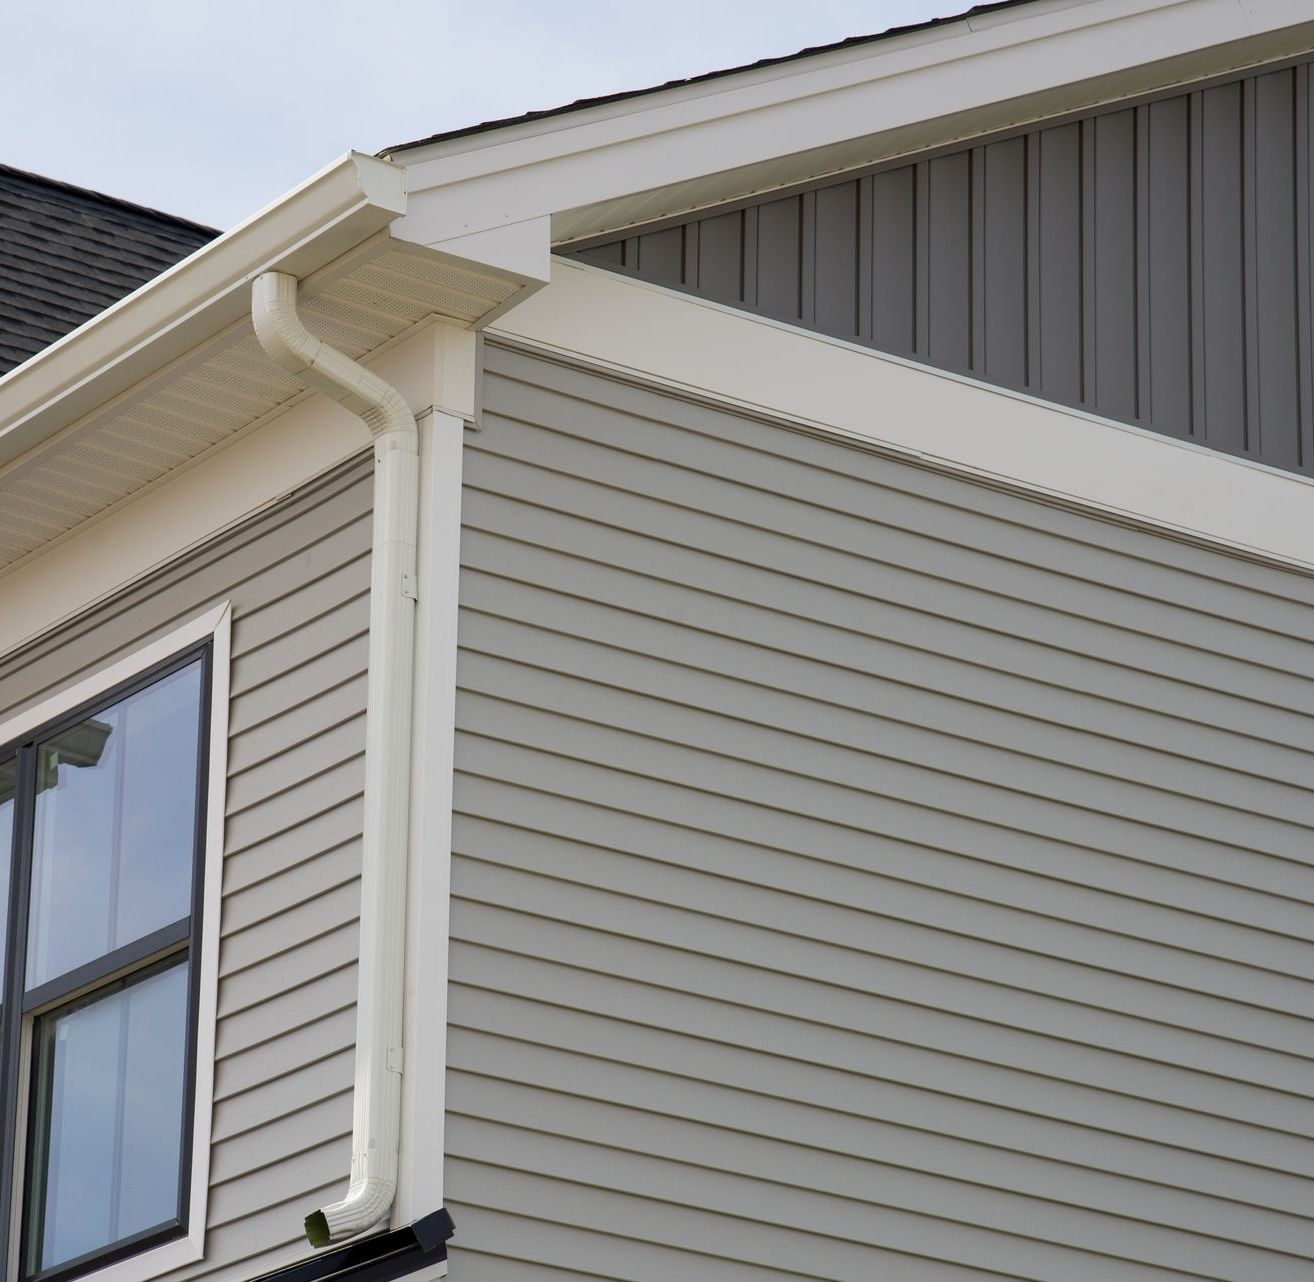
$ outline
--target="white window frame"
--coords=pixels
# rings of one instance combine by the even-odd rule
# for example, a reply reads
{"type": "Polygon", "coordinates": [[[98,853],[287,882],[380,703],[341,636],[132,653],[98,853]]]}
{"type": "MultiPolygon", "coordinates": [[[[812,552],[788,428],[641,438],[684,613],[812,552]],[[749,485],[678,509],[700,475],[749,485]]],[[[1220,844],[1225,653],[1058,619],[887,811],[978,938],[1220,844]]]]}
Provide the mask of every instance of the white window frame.
{"type": "MultiPolygon", "coordinates": [[[[126,657],[69,686],[0,723],[0,744],[21,738],[42,725],[153,668],[175,654],[208,641],[211,645],[211,691],[203,862],[203,899],[198,984],[190,1184],[185,1235],[79,1276],[78,1282],[146,1282],[203,1259],[208,1199],[215,1049],[231,651],[231,605],[225,600],[126,657]]],[[[13,1233],[5,1277],[18,1277],[18,1233],[13,1233]]],[[[21,1177],[15,1180],[11,1218],[21,1215],[23,1193],[21,1177]]],[[[16,1146],[16,1160],[21,1174],[23,1142],[16,1146]]]]}

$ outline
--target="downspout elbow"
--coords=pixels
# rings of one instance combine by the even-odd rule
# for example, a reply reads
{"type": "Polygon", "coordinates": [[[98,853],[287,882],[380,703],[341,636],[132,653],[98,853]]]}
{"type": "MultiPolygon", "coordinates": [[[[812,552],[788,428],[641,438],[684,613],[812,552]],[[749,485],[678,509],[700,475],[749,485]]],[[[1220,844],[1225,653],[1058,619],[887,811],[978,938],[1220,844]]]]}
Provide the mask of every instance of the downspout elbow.
{"type": "Polygon", "coordinates": [[[253,282],[252,321],[259,342],[271,360],[306,385],[325,393],[361,418],[375,439],[397,433],[414,443],[419,438],[415,420],[405,400],[393,386],[308,331],[297,311],[298,280],[287,273],[265,272],[253,282]]]}
{"type": "Polygon", "coordinates": [[[305,1220],[305,1229],[308,1242],[315,1247],[322,1247],[365,1231],[380,1222],[390,1211],[396,1192],[396,1182],[372,1177],[365,1177],[353,1181],[343,1199],[313,1212],[305,1220]]]}

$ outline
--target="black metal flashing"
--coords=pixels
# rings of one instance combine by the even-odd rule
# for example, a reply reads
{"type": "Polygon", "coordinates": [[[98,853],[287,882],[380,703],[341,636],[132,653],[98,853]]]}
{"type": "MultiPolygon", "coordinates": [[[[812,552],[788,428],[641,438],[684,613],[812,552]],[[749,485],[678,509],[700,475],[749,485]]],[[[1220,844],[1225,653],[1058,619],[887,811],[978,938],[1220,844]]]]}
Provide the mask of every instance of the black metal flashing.
{"type": "Polygon", "coordinates": [[[117,198],[0,164],[0,375],[13,368],[216,237],[217,230],[117,198]]]}
{"type": "Polygon", "coordinates": [[[1030,3],[1034,0],[995,0],[989,3],[981,3],[961,12],[892,28],[877,33],[851,37],[825,45],[808,47],[791,54],[761,59],[751,63],[671,80],[654,86],[581,99],[554,108],[532,111],[443,132],[386,148],[376,155],[385,158],[402,151],[579,111],[598,106],[654,94],[670,89],[707,82],[735,74],[788,63],[814,56],[877,42],[942,26],[968,18],[1030,3]]]}
{"type": "Polygon", "coordinates": [[[392,1282],[427,1265],[447,1259],[446,1244],[455,1232],[453,1220],[444,1207],[402,1228],[348,1243],[336,1249],[321,1251],[303,1262],[254,1278],[251,1282],[392,1282]]]}

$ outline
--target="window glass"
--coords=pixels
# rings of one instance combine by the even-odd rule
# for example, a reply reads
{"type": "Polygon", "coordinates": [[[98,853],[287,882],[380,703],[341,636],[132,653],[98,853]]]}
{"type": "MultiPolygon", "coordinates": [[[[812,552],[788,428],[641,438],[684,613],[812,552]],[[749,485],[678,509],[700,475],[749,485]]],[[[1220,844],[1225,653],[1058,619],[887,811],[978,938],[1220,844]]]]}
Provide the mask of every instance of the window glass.
{"type": "Polygon", "coordinates": [[[197,797],[198,715],[202,668],[198,661],[53,736],[38,746],[36,807],[26,985],[29,990],[189,915],[197,797]]]}
{"type": "Polygon", "coordinates": [[[37,1020],[34,1032],[35,1057],[25,1273],[29,1275],[56,1267],[167,1222],[179,1214],[179,1177],[185,1098],[188,966],[176,961],[93,994],[37,1020]]]}

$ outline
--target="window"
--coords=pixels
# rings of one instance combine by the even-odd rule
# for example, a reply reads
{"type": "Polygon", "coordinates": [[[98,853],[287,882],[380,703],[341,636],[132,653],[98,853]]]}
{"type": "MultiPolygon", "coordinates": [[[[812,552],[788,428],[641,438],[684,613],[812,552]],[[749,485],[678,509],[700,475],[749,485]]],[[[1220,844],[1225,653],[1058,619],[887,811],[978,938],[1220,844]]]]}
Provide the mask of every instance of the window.
{"type": "Polygon", "coordinates": [[[83,1275],[189,1234],[192,1195],[195,1097],[200,1082],[207,1115],[209,1072],[197,1073],[199,1005],[206,962],[200,929],[209,885],[205,872],[213,643],[208,638],[77,702],[0,746],[0,1205],[14,1209],[0,1220],[0,1256],[20,1279],[46,1282],[83,1275]]]}

